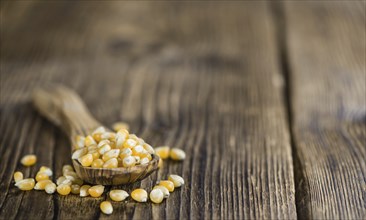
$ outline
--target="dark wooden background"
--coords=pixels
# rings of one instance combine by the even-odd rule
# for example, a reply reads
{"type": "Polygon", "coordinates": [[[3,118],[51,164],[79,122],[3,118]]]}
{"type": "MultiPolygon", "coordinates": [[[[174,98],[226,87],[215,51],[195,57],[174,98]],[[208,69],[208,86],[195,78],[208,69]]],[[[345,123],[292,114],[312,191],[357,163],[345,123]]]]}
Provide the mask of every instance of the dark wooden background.
{"type": "Polygon", "coordinates": [[[365,1],[345,1],[219,2],[191,2],[67,1],[1,1],[1,68],[0,185],[0,219],[89,219],[93,218],[176,219],[261,219],[310,219],[360,219],[366,217],[366,71],[365,1]],[[21,170],[28,176],[34,176],[40,165],[51,166],[57,178],[61,173],[62,164],[70,163],[69,144],[65,135],[35,111],[29,101],[31,90],[49,83],[60,83],[75,89],[81,96],[97,119],[108,125],[120,120],[130,123],[131,130],[155,146],[164,144],[184,149],[188,158],[182,163],[165,163],[164,167],[143,181],[130,186],[112,187],[130,190],[140,186],[149,190],[156,180],[173,173],[183,175],[187,185],[175,191],[162,205],[140,204],[132,202],[114,204],[115,212],[108,217],[100,213],[99,204],[106,196],[99,199],[52,195],[37,191],[23,192],[14,187],[12,175],[15,170],[21,170]],[[39,161],[35,167],[23,168],[19,162],[21,156],[30,153],[37,153],[39,161]]]}

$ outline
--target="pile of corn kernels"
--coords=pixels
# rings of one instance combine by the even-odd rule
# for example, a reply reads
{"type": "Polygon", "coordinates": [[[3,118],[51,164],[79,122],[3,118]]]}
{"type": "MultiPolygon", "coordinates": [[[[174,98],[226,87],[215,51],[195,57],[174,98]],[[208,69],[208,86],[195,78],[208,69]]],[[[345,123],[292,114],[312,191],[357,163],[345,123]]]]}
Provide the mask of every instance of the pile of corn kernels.
{"type": "MultiPolygon", "coordinates": [[[[151,159],[151,154],[155,153],[160,157],[159,164],[159,169],[162,165],[162,159],[166,159],[181,160],[185,159],[185,154],[182,150],[165,146],[158,147],[154,149],[140,138],[133,134],[129,134],[127,125],[124,123],[118,123],[113,126],[117,133],[108,132],[102,127],[98,128],[90,135],[86,137],[78,136],[76,149],[72,155],[72,159],[76,159],[84,166],[98,168],[108,168],[129,167],[141,164],[149,163],[151,159]]],[[[49,194],[57,193],[64,196],[71,194],[79,195],[81,197],[85,197],[90,196],[96,198],[101,197],[106,189],[103,185],[90,185],[84,184],[83,180],[78,176],[71,165],[64,165],[62,169],[62,176],[58,177],[55,183],[52,180],[53,171],[49,167],[41,166],[35,177],[24,179],[22,172],[18,171],[14,173],[15,186],[22,190],[43,190],[49,194]]],[[[160,203],[169,196],[174,189],[180,187],[184,184],[184,179],[178,175],[169,175],[168,180],[161,180],[154,186],[149,195],[147,191],[140,188],[136,189],[131,192],[131,198],[138,202],[147,202],[149,197],[153,203],[160,203]]],[[[118,202],[123,201],[130,196],[126,191],[119,189],[109,191],[109,198],[113,201],[118,202]]],[[[36,155],[26,155],[21,159],[21,163],[25,166],[32,166],[36,164],[37,160],[36,155]]],[[[104,201],[100,205],[101,211],[106,214],[111,214],[113,210],[112,202],[104,201]]]]}

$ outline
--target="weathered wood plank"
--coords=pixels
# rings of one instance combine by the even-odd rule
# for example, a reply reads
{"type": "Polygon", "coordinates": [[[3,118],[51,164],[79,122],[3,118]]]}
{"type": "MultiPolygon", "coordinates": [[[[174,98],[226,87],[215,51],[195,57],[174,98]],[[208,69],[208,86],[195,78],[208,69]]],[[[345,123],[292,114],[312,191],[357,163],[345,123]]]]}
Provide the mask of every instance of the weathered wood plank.
{"type": "Polygon", "coordinates": [[[360,219],[366,216],[366,91],[366,57],[365,2],[359,1],[323,1],[319,2],[286,2],[287,40],[288,55],[290,63],[291,100],[293,116],[293,128],[295,144],[303,169],[303,178],[299,190],[308,192],[307,196],[298,199],[298,215],[303,218],[328,219],[360,219]]]}
{"type": "MultiPolygon", "coordinates": [[[[2,117],[6,119],[6,124],[0,126],[7,131],[1,141],[18,148],[7,148],[2,144],[1,149],[8,157],[15,151],[18,155],[15,160],[4,159],[1,191],[13,193],[12,200],[0,197],[1,218],[14,218],[8,207],[16,207],[19,217],[26,217],[27,206],[36,199],[45,198],[52,202],[43,212],[40,206],[34,208],[41,216],[65,219],[76,218],[108,218],[163,219],[190,218],[197,219],[210,218],[237,219],[250,218],[295,219],[296,215],[292,160],[285,108],[280,81],[276,42],[270,9],[267,3],[239,2],[189,2],[161,2],[157,3],[109,1],[102,4],[94,1],[73,3],[66,1],[51,2],[35,2],[25,7],[22,2],[17,2],[8,9],[22,8],[23,16],[5,19],[13,13],[3,10],[2,55],[1,103],[2,117]],[[59,131],[30,109],[24,109],[24,120],[32,124],[43,124],[31,137],[26,136],[28,127],[21,127],[21,121],[15,126],[11,124],[11,111],[20,109],[20,104],[28,101],[30,91],[34,88],[50,82],[62,83],[77,90],[98,120],[108,124],[121,119],[131,124],[131,130],[154,145],[166,144],[184,149],[188,158],[182,163],[166,162],[161,170],[139,183],[118,187],[129,191],[140,186],[149,190],[156,181],[172,173],[182,174],[187,183],[184,187],[175,191],[167,201],[160,205],[138,204],[130,200],[126,203],[115,204],[115,212],[109,218],[99,213],[98,206],[102,199],[80,198],[76,196],[42,195],[33,191],[20,195],[10,179],[23,150],[30,146],[11,136],[19,126],[26,138],[42,139],[50,150],[41,155],[43,163],[50,163],[50,157],[57,177],[63,164],[70,162],[67,139],[59,131]],[[53,128],[43,133],[44,127],[53,128]]],[[[33,145],[35,151],[40,152],[40,146],[33,145]]]]}

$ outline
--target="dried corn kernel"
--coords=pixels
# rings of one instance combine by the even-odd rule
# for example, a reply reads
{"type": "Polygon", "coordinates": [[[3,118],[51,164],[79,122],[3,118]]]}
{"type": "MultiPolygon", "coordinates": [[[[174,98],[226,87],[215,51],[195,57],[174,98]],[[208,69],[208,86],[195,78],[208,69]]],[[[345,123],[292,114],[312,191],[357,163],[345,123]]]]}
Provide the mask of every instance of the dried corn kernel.
{"type": "Polygon", "coordinates": [[[90,195],[91,196],[96,198],[101,196],[103,194],[104,190],[105,187],[102,185],[97,185],[90,187],[88,190],[88,191],[90,195]]]}
{"type": "Polygon", "coordinates": [[[53,194],[56,190],[56,184],[52,182],[50,183],[45,186],[45,192],[49,194],[53,194]]]}
{"type": "Polygon", "coordinates": [[[26,178],[28,179],[24,179],[19,181],[15,183],[15,187],[16,186],[21,190],[32,190],[34,188],[35,184],[35,180],[32,178],[26,178]]]}
{"type": "Polygon", "coordinates": [[[52,181],[47,179],[45,180],[41,180],[36,183],[34,187],[35,190],[44,190],[46,186],[47,185],[51,183],[52,183],[52,181]]]}
{"type": "Polygon", "coordinates": [[[49,178],[49,176],[44,172],[38,172],[36,175],[35,179],[37,180],[35,181],[48,180],[49,178]]]}
{"type": "Polygon", "coordinates": [[[108,144],[106,144],[102,146],[98,149],[98,152],[102,155],[111,150],[112,149],[110,145],[108,144]]]}
{"type": "Polygon", "coordinates": [[[71,189],[70,185],[64,184],[60,184],[62,185],[57,186],[57,192],[61,195],[66,195],[70,194],[71,190],[71,189]]]}
{"type": "Polygon", "coordinates": [[[126,191],[122,190],[112,190],[109,192],[109,196],[113,201],[117,201],[117,202],[125,200],[129,195],[126,191]]]}
{"type": "Polygon", "coordinates": [[[82,156],[83,156],[88,153],[88,149],[86,148],[82,148],[80,149],[79,149],[75,151],[74,152],[72,155],[72,159],[77,159],[81,157],[82,156]]]}
{"type": "Polygon", "coordinates": [[[105,162],[101,159],[97,159],[93,161],[91,165],[91,167],[96,168],[102,168],[104,163],[105,162]]]}
{"type": "Polygon", "coordinates": [[[70,165],[66,164],[68,165],[64,165],[62,169],[62,172],[63,174],[68,171],[74,171],[74,168],[70,165]]]}
{"type": "Polygon", "coordinates": [[[94,140],[92,136],[88,135],[85,139],[85,146],[88,147],[92,145],[97,145],[96,141],[94,140]]]}
{"type": "Polygon", "coordinates": [[[150,154],[154,154],[155,152],[154,148],[150,145],[146,143],[144,143],[143,146],[146,151],[150,154]]]}
{"type": "Polygon", "coordinates": [[[132,151],[134,156],[138,156],[146,150],[140,145],[136,145],[136,146],[132,148],[132,151]]]}
{"type": "Polygon", "coordinates": [[[135,189],[131,194],[131,196],[135,201],[140,202],[146,202],[148,197],[148,196],[147,192],[143,189],[135,189]]]}
{"type": "Polygon", "coordinates": [[[110,213],[111,215],[113,211],[113,207],[112,204],[108,201],[104,201],[100,204],[100,208],[103,213],[109,215],[110,213]]]}
{"type": "Polygon", "coordinates": [[[136,161],[136,159],[132,156],[128,156],[124,158],[123,159],[123,166],[126,167],[131,167],[135,165],[136,161]]]}
{"type": "Polygon", "coordinates": [[[100,154],[97,150],[96,148],[96,150],[92,150],[88,152],[88,153],[92,154],[93,158],[93,160],[99,159],[100,158],[100,154]]]}
{"type": "Polygon", "coordinates": [[[163,160],[160,158],[159,157],[158,168],[161,168],[163,165],[163,160]]]}
{"type": "Polygon", "coordinates": [[[185,152],[182,150],[177,148],[173,148],[172,150],[171,148],[170,154],[170,158],[174,160],[184,160],[186,156],[185,152]]]}
{"type": "Polygon", "coordinates": [[[14,173],[13,178],[14,176],[14,181],[17,182],[21,180],[23,180],[23,173],[19,171],[18,171],[14,173]]]}
{"type": "Polygon", "coordinates": [[[155,154],[156,154],[162,159],[167,159],[169,157],[170,147],[168,146],[161,146],[156,148],[155,149],[155,154]]]}
{"type": "Polygon", "coordinates": [[[108,144],[108,146],[111,142],[108,140],[102,140],[98,143],[97,147],[99,148],[103,146],[104,145],[108,144]]]}
{"type": "Polygon", "coordinates": [[[56,180],[56,184],[59,185],[61,185],[66,179],[66,177],[62,176],[61,176],[56,180]]]}
{"type": "Polygon", "coordinates": [[[21,162],[24,166],[31,166],[35,164],[37,160],[37,159],[36,155],[31,154],[29,155],[24,155],[26,156],[22,157],[21,162]]]}
{"type": "Polygon", "coordinates": [[[74,185],[71,185],[71,193],[74,194],[80,194],[80,186],[76,184],[72,184],[74,185]]]}
{"type": "Polygon", "coordinates": [[[169,175],[168,180],[171,180],[169,181],[173,182],[175,188],[180,187],[184,184],[184,180],[181,176],[175,175],[169,175]]]}
{"type": "Polygon", "coordinates": [[[164,198],[168,198],[170,195],[169,191],[166,187],[159,185],[155,186],[154,185],[153,189],[157,189],[161,190],[164,196],[164,198]]]}
{"type": "Polygon", "coordinates": [[[82,179],[78,177],[79,178],[76,178],[73,182],[73,184],[79,185],[80,186],[84,183],[82,179]]]}
{"type": "Polygon", "coordinates": [[[87,154],[79,158],[78,159],[78,160],[82,166],[87,167],[91,166],[92,162],[93,162],[93,158],[92,154],[87,154]]]}
{"type": "Polygon", "coordinates": [[[131,139],[135,140],[137,143],[139,139],[135,134],[130,134],[129,137],[131,139]]]}
{"type": "Polygon", "coordinates": [[[115,130],[116,132],[122,129],[130,130],[129,129],[129,125],[127,123],[123,122],[117,122],[112,125],[114,131],[115,130]]]}
{"type": "Polygon", "coordinates": [[[147,164],[151,161],[146,157],[145,157],[141,159],[140,162],[141,165],[147,164]]]}
{"type": "Polygon", "coordinates": [[[118,166],[118,162],[117,158],[111,158],[111,159],[107,161],[103,164],[103,168],[117,168],[118,166]]]}
{"type": "Polygon", "coordinates": [[[156,188],[157,189],[153,189],[150,193],[150,200],[155,203],[157,203],[157,204],[162,202],[164,198],[164,194],[163,193],[160,189],[156,188]]]}
{"type": "Polygon", "coordinates": [[[113,149],[109,151],[104,154],[103,153],[102,159],[105,161],[107,161],[113,158],[117,158],[118,157],[120,153],[120,149],[113,149]]]}
{"type": "Polygon", "coordinates": [[[76,144],[75,148],[77,149],[82,148],[85,146],[85,137],[80,135],[77,135],[75,138],[75,146],[76,144]]]}
{"type": "Polygon", "coordinates": [[[128,139],[124,142],[123,147],[128,148],[132,148],[137,145],[137,141],[133,139],[130,138],[128,139]]]}
{"type": "Polygon", "coordinates": [[[115,133],[111,132],[105,132],[101,134],[101,138],[102,140],[105,139],[114,140],[115,138],[115,133]]]}
{"type": "Polygon", "coordinates": [[[91,186],[89,185],[84,185],[80,187],[80,197],[85,197],[89,195],[89,191],[88,191],[91,186]]]}
{"type": "Polygon", "coordinates": [[[173,192],[174,190],[174,183],[172,181],[166,180],[162,180],[164,181],[160,181],[158,185],[166,187],[169,191],[169,192],[173,192]]]}
{"type": "Polygon", "coordinates": [[[47,174],[48,176],[52,176],[53,175],[53,171],[48,167],[44,166],[41,166],[39,172],[43,172],[47,174]]]}
{"type": "Polygon", "coordinates": [[[128,156],[131,156],[132,154],[132,150],[129,148],[124,148],[120,153],[120,158],[122,159],[128,156]]]}

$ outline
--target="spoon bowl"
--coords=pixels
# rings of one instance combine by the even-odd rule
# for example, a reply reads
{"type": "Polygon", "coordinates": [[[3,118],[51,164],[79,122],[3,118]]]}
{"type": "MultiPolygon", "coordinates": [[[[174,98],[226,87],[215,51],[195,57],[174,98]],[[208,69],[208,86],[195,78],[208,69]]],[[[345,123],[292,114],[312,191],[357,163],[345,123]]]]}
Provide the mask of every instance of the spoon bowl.
{"type": "MultiPolygon", "coordinates": [[[[97,128],[103,125],[95,119],[93,117],[79,96],[73,91],[65,87],[57,85],[50,87],[35,90],[32,95],[32,100],[33,104],[38,111],[52,122],[63,129],[69,137],[71,142],[71,147],[72,153],[76,148],[76,136],[81,135],[85,136],[89,134],[97,128]]],[[[74,168],[79,177],[85,181],[92,184],[111,185],[129,184],[144,179],[157,169],[159,158],[156,154],[151,154],[152,158],[150,162],[146,164],[133,166],[128,168],[121,167],[115,168],[103,168],[83,167],[78,161],[74,159],[72,161],[74,168]]]]}

